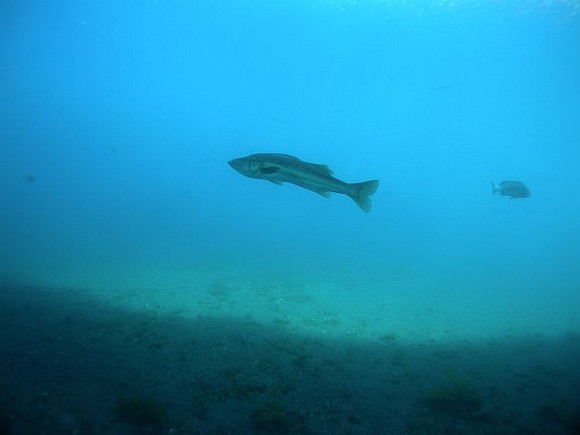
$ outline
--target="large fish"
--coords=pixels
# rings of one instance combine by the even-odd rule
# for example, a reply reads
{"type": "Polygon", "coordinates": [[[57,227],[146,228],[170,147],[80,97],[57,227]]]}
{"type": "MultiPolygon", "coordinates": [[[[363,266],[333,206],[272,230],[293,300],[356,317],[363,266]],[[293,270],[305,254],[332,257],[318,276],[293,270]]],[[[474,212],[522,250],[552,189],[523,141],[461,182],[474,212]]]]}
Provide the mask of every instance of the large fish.
{"type": "Polygon", "coordinates": [[[492,192],[494,195],[497,191],[501,196],[509,196],[513,199],[514,198],[528,198],[530,195],[530,191],[522,182],[518,181],[503,181],[498,184],[492,183],[492,192]]]}
{"type": "Polygon", "coordinates": [[[346,183],[334,177],[328,165],[308,163],[290,155],[271,153],[262,153],[234,159],[228,162],[231,167],[243,175],[252,178],[264,179],[277,184],[288,182],[312,191],[326,197],[332,192],[346,195],[353,199],[358,206],[365,212],[370,212],[371,202],[370,196],[378,189],[379,181],[375,180],[357,183],[346,183]]]}

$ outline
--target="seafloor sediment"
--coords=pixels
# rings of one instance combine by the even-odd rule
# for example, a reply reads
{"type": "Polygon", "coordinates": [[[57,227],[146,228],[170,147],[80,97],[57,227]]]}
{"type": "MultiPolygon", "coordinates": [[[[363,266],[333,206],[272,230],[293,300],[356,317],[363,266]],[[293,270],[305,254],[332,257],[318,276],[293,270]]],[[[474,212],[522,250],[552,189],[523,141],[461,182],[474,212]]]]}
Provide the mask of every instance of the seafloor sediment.
{"type": "Polygon", "coordinates": [[[0,289],[0,348],[0,434],[228,434],[253,433],[358,434],[398,433],[413,434],[521,434],[564,434],[579,431],[580,387],[580,335],[572,331],[557,336],[508,334],[490,339],[410,337],[391,328],[381,328],[377,322],[327,308],[311,295],[309,287],[266,282],[240,283],[231,280],[193,288],[138,290],[112,293],[88,290],[5,285],[0,289]],[[252,297],[270,311],[251,314],[252,297]]]}

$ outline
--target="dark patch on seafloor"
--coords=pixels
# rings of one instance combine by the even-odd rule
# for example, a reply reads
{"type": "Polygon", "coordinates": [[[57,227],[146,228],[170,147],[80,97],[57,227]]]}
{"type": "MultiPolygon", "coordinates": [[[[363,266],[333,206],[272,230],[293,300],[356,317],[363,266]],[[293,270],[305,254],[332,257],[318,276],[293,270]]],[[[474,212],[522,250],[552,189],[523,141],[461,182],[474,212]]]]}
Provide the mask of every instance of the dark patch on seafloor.
{"type": "Polygon", "coordinates": [[[338,340],[294,334],[282,325],[264,325],[252,319],[226,319],[214,317],[183,318],[177,314],[133,313],[102,302],[83,290],[0,286],[0,346],[0,434],[110,434],[293,433],[326,434],[334,433],[481,434],[495,433],[558,434],[577,433],[580,398],[580,337],[573,333],[557,338],[533,337],[490,342],[422,343],[405,342],[392,333],[370,343],[347,338],[338,340]]]}

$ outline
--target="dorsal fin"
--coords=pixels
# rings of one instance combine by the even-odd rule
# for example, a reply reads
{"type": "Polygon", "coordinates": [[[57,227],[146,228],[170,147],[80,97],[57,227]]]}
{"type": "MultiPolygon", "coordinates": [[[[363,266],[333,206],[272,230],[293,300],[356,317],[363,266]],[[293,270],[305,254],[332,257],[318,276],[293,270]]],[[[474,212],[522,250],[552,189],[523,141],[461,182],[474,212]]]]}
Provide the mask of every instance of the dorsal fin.
{"type": "Polygon", "coordinates": [[[329,165],[321,164],[312,164],[322,171],[328,175],[333,175],[333,171],[327,166],[329,165]]]}

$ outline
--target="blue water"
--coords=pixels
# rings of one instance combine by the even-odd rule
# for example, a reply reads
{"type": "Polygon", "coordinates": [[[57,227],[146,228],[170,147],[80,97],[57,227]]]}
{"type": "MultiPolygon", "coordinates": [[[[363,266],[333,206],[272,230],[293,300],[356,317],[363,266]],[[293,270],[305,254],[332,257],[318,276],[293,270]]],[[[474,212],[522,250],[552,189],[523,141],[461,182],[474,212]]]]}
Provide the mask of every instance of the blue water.
{"type": "MultiPolygon", "coordinates": [[[[576,1],[359,1],[339,0],[166,2],[161,0],[78,2],[4,0],[0,6],[0,271],[5,319],[11,319],[2,336],[5,364],[0,370],[0,430],[22,433],[234,433],[493,433],[578,433],[580,333],[580,4],[576,1]],[[148,374],[147,388],[134,378],[98,387],[94,376],[79,383],[38,362],[22,380],[14,375],[32,352],[60,355],[52,344],[68,333],[67,355],[104,351],[83,346],[94,324],[126,323],[129,329],[150,321],[153,314],[166,341],[159,362],[145,350],[121,346],[109,327],[99,333],[110,338],[105,347],[112,365],[94,366],[95,373],[129,370],[137,359],[148,374]],[[329,165],[339,179],[350,182],[380,179],[370,213],[364,214],[347,196],[335,194],[328,199],[288,183],[282,186],[241,176],[226,164],[230,159],[260,152],[287,153],[305,161],[329,165]],[[163,388],[172,372],[180,381],[196,370],[214,380],[230,368],[224,360],[241,360],[245,376],[260,387],[244,396],[227,383],[202,387],[204,394],[163,388]],[[193,326],[208,355],[234,333],[231,355],[194,361],[191,371],[156,370],[193,326]],[[465,382],[478,384],[484,405],[480,408],[424,400],[440,384],[465,382]],[[161,424],[124,419],[117,397],[152,397],[169,410],[161,424]],[[388,413],[374,388],[385,373],[367,368],[389,348],[398,392],[388,413]],[[515,199],[492,194],[491,181],[520,180],[530,188],[531,198],[515,199]],[[275,355],[284,339],[295,345],[283,355],[310,358],[302,340],[315,340],[317,358],[289,365],[275,355]],[[255,347],[282,376],[264,375],[246,354],[255,347]],[[356,342],[356,365],[329,372],[328,361],[339,359],[356,342]],[[303,371],[324,372],[317,394],[304,390],[303,371]],[[180,394],[190,397],[204,412],[187,411],[180,394]],[[273,393],[276,382],[293,385],[287,394],[273,393]],[[78,398],[84,387],[95,397],[88,404],[78,398]],[[41,403],[45,411],[36,417],[22,418],[41,403]],[[400,351],[414,363],[401,368],[400,351]],[[331,389],[338,381],[348,384],[341,393],[331,389]],[[53,331],[50,340],[38,339],[45,330],[53,331]],[[514,383],[514,392],[497,391],[514,383]],[[275,421],[264,424],[262,411],[275,421]]],[[[69,360],[70,373],[87,366],[84,360],[69,360]]]]}

